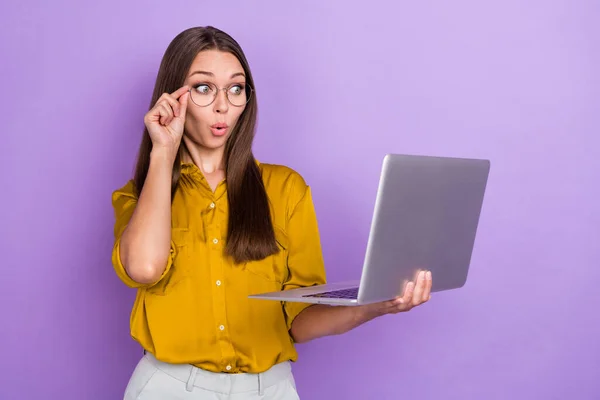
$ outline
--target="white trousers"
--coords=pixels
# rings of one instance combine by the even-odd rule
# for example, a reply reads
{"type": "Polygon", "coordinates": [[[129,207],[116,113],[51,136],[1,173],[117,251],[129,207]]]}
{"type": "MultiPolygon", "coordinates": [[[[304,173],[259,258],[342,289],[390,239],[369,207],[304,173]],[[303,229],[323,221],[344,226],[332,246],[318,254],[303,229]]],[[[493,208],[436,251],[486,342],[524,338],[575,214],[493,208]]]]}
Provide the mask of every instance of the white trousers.
{"type": "Polygon", "coordinates": [[[274,366],[264,373],[256,374],[245,373],[235,374],[215,373],[203,370],[189,364],[170,364],[159,361],[148,352],[142,358],[137,365],[130,379],[125,391],[124,400],[292,400],[299,400],[292,371],[290,362],[285,362],[274,366]]]}

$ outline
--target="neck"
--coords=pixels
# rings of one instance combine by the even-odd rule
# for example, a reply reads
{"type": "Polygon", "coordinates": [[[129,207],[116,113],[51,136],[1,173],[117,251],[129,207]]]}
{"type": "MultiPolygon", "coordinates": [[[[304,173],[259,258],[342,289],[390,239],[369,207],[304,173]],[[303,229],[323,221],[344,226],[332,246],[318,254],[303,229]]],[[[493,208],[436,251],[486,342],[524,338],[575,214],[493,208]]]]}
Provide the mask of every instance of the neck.
{"type": "Polygon", "coordinates": [[[210,149],[199,146],[195,146],[186,140],[185,142],[185,146],[183,146],[182,157],[182,162],[193,163],[199,167],[202,172],[209,175],[217,172],[224,171],[225,167],[224,152],[224,147],[216,149],[210,149]]]}

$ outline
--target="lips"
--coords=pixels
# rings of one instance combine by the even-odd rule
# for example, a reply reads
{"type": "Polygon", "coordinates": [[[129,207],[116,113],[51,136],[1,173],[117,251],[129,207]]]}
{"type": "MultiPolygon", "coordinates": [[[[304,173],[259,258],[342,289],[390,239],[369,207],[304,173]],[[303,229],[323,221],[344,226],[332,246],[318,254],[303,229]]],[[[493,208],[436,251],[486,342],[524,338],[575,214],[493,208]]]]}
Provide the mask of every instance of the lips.
{"type": "Polygon", "coordinates": [[[226,134],[228,129],[228,125],[225,123],[217,123],[210,126],[211,130],[214,136],[222,136],[226,134]]]}

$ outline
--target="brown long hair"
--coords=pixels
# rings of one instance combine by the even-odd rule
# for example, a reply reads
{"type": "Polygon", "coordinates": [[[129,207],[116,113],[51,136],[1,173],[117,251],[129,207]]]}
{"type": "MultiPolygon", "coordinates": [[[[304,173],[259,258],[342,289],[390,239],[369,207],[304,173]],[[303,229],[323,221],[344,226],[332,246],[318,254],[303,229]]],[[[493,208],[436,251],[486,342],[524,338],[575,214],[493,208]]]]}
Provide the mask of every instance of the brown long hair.
{"type": "MultiPolygon", "coordinates": [[[[256,89],[251,97],[226,143],[224,155],[229,207],[228,234],[225,252],[238,263],[262,259],[278,251],[271,216],[269,202],[260,171],[252,152],[257,115],[256,89]]],[[[209,26],[190,28],[177,35],[169,45],[163,57],[157,76],[153,94],[150,104],[151,109],[163,93],[171,93],[182,87],[190,67],[198,53],[205,50],[216,50],[228,52],[237,57],[244,70],[247,84],[254,90],[254,84],[248,62],[239,44],[231,36],[220,30],[209,26]]],[[[145,128],[140,146],[134,179],[136,190],[140,193],[144,184],[149,168],[152,143],[148,132],[145,128]]],[[[173,166],[172,187],[172,195],[177,190],[181,169],[181,145],[173,166]]]]}

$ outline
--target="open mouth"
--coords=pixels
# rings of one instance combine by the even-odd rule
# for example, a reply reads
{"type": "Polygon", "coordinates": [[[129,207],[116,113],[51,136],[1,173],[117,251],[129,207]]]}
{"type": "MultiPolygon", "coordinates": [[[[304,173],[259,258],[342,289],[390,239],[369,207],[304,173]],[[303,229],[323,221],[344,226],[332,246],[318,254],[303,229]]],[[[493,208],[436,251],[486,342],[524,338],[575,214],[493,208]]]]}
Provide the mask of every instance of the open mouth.
{"type": "Polygon", "coordinates": [[[228,125],[225,123],[216,123],[218,124],[214,124],[211,126],[211,130],[213,133],[214,134],[218,136],[225,134],[228,128],[228,125]]]}

